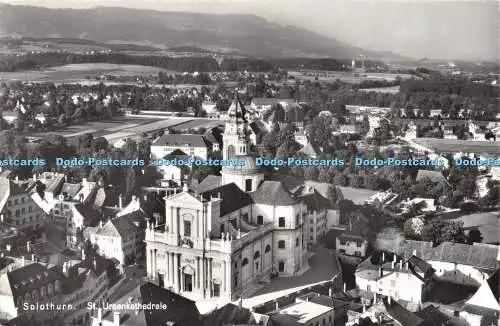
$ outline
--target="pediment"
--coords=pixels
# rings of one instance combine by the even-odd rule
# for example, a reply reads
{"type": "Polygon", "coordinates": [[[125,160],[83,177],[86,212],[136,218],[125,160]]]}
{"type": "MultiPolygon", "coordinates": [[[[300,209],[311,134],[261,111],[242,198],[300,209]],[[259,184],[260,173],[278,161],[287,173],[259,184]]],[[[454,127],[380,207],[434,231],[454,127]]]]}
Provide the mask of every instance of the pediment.
{"type": "Polygon", "coordinates": [[[180,205],[178,204],[191,205],[201,205],[202,203],[200,200],[191,194],[184,192],[183,192],[170,197],[165,201],[170,202],[175,202],[176,207],[180,205]]]}

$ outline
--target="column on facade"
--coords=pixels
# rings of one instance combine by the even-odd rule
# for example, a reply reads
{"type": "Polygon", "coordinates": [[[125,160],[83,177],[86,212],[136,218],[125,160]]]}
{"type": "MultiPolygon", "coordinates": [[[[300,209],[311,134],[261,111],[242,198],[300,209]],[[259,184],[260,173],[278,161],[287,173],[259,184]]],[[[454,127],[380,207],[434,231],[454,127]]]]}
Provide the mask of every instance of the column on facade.
{"type": "Polygon", "coordinates": [[[222,282],[223,284],[223,288],[224,292],[226,292],[227,286],[226,282],[227,280],[227,263],[224,259],[223,264],[223,274],[224,274],[223,276],[224,278],[222,282]]]}
{"type": "Polygon", "coordinates": [[[226,281],[225,279],[226,287],[226,291],[230,293],[231,291],[231,261],[227,261],[226,266],[226,281]]]}
{"type": "Polygon", "coordinates": [[[208,287],[209,285],[209,294],[211,298],[212,296],[213,288],[212,290],[213,279],[212,270],[213,258],[209,258],[207,261],[208,265],[209,264],[208,268],[209,272],[208,287]]]}
{"type": "Polygon", "coordinates": [[[165,253],[165,284],[169,283],[170,281],[170,271],[169,266],[170,258],[170,254],[167,250],[165,253]]]}
{"type": "Polygon", "coordinates": [[[175,290],[175,278],[174,267],[175,269],[174,262],[174,253],[169,253],[169,267],[170,281],[172,285],[172,286],[175,290]]]}
{"type": "Polygon", "coordinates": [[[170,207],[170,211],[169,224],[169,232],[170,234],[174,234],[174,209],[171,205],[170,207]]]}
{"type": "Polygon", "coordinates": [[[147,267],[147,275],[150,276],[152,275],[152,271],[151,273],[152,268],[151,253],[151,249],[149,248],[148,247],[146,251],[147,267]]]}
{"type": "Polygon", "coordinates": [[[200,215],[200,210],[196,210],[196,216],[198,225],[197,226],[197,235],[198,239],[202,239],[204,238],[201,232],[202,232],[202,225],[200,215]]]}
{"type": "Polygon", "coordinates": [[[175,234],[179,234],[179,212],[180,214],[179,208],[176,208],[174,213],[174,232],[175,234]]]}
{"type": "Polygon", "coordinates": [[[153,249],[153,253],[152,251],[153,257],[153,271],[152,269],[153,277],[156,278],[157,276],[157,270],[158,272],[157,265],[157,249],[153,249]]]}
{"type": "Polygon", "coordinates": [[[205,286],[206,280],[205,282],[206,276],[206,264],[205,259],[206,258],[202,257],[201,262],[201,289],[203,294],[206,288],[205,286]]]}
{"type": "Polygon", "coordinates": [[[179,282],[178,275],[178,266],[177,255],[174,253],[172,253],[172,258],[173,262],[172,267],[173,278],[174,292],[178,293],[178,286],[179,282]]]}
{"type": "Polygon", "coordinates": [[[196,257],[197,262],[196,263],[196,272],[197,270],[196,277],[196,285],[197,289],[201,289],[200,282],[200,274],[201,276],[200,267],[200,257],[196,257]]]}

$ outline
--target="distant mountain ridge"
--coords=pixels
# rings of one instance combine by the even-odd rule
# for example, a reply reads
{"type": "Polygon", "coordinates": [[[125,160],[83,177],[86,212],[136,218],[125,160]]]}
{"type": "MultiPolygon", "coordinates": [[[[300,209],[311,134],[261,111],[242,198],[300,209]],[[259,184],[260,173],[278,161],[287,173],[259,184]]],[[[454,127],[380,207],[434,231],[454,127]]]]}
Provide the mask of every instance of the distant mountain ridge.
{"type": "Polygon", "coordinates": [[[54,37],[80,38],[104,43],[120,41],[126,43],[161,45],[165,47],[195,47],[217,52],[221,49],[231,52],[237,52],[243,55],[262,57],[328,57],[340,59],[354,58],[361,53],[372,59],[403,60],[409,59],[389,52],[365,51],[334,39],[326,37],[310,31],[292,26],[281,26],[254,15],[244,14],[231,14],[225,15],[131,9],[115,7],[100,7],[89,9],[52,9],[40,7],[0,4],[0,36],[27,37],[41,38],[54,37]]]}

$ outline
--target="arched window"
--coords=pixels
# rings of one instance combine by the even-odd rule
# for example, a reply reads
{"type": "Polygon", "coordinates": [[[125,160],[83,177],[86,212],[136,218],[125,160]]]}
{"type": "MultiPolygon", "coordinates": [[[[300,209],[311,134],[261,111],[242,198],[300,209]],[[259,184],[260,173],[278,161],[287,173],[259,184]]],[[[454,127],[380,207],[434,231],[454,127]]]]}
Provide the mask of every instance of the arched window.
{"type": "Polygon", "coordinates": [[[242,262],[242,266],[244,266],[248,264],[248,259],[246,258],[244,258],[242,262]]]}
{"type": "Polygon", "coordinates": [[[260,253],[258,250],[256,253],[255,251],[254,258],[255,259],[261,258],[260,257],[260,253]]]}
{"type": "Polygon", "coordinates": [[[267,253],[271,251],[271,248],[269,244],[265,247],[265,253],[267,253]]]}

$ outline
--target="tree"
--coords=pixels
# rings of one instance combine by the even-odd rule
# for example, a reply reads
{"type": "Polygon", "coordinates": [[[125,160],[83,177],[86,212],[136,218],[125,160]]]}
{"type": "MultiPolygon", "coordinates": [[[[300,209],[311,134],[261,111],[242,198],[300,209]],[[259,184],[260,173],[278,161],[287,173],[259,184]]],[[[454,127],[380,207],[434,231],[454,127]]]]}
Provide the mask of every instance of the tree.
{"type": "Polygon", "coordinates": [[[483,239],[481,231],[477,229],[473,229],[469,231],[467,238],[467,243],[472,245],[474,243],[481,243],[483,239]]]}
{"type": "Polygon", "coordinates": [[[417,240],[421,239],[422,234],[424,227],[424,220],[421,218],[409,218],[404,224],[404,228],[403,226],[404,233],[407,238],[417,240]]]}
{"type": "Polygon", "coordinates": [[[433,220],[428,224],[424,226],[422,234],[422,240],[427,241],[432,241],[434,246],[436,246],[443,242],[466,243],[467,238],[464,231],[463,222],[453,222],[437,220],[433,220]]]}

